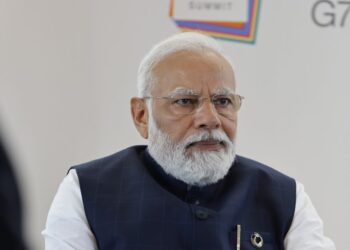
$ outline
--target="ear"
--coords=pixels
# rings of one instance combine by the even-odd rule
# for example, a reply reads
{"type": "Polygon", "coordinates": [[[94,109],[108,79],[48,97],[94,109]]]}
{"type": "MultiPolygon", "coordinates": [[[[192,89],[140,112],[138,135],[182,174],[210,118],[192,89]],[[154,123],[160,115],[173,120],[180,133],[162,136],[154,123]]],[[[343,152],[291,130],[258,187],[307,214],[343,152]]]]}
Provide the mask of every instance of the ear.
{"type": "Polygon", "coordinates": [[[131,108],[131,112],[134,123],[138,131],[143,138],[147,139],[148,137],[148,110],[145,102],[144,99],[133,97],[130,102],[131,108]]]}

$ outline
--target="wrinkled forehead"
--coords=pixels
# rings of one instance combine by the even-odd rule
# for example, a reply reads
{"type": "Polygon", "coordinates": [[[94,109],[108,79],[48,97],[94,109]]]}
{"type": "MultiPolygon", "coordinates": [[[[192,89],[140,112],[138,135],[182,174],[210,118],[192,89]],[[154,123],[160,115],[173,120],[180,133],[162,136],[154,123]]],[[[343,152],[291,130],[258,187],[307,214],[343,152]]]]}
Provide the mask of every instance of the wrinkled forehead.
{"type": "Polygon", "coordinates": [[[204,91],[209,92],[212,94],[218,93],[226,94],[226,93],[235,91],[235,76],[231,64],[222,56],[211,50],[206,50],[201,53],[197,52],[182,51],[171,54],[154,66],[152,74],[155,79],[155,82],[153,94],[168,93],[188,93],[199,94],[204,91]]]}

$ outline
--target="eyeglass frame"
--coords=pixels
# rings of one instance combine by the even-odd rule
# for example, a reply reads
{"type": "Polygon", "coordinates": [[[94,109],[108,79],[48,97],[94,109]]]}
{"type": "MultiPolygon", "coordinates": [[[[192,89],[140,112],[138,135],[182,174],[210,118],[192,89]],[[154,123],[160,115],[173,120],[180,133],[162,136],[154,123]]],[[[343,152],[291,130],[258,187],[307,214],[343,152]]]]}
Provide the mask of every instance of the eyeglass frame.
{"type": "Polygon", "coordinates": [[[230,93],[232,94],[215,94],[209,97],[206,97],[200,96],[196,94],[188,94],[176,96],[175,95],[158,97],[156,96],[145,96],[141,98],[145,100],[150,99],[157,99],[170,100],[172,105],[173,104],[177,101],[175,100],[188,99],[196,99],[198,102],[192,112],[181,114],[175,114],[178,115],[191,115],[198,111],[198,110],[202,105],[204,100],[206,99],[210,100],[210,102],[214,107],[217,113],[221,115],[230,119],[227,115],[223,114],[217,110],[216,105],[213,100],[218,97],[223,97],[234,96],[234,98],[238,97],[239,99],[239,104],[237,108],[233,111],[236,113],[240,110],[244,98],[245,97],[238,94],[230,93]],[[180,98],[183,97],[185,98],[180,98]]]}

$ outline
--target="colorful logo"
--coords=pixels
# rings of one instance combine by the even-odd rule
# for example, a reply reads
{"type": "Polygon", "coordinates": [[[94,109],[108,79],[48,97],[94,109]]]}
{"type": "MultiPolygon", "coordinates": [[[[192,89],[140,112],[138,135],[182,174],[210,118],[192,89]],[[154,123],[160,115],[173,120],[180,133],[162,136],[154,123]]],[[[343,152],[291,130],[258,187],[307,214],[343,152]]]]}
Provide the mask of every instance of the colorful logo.
{"type": "Polygon", "coordinates": [[[183,31],[197,31],[206,34],[215,38],[246,43],[254,44],[256,39],[261,0],[233,0],[229,1],[211,0],[170,0],[169,16],[173,19],[178,28],[183,31]]]}

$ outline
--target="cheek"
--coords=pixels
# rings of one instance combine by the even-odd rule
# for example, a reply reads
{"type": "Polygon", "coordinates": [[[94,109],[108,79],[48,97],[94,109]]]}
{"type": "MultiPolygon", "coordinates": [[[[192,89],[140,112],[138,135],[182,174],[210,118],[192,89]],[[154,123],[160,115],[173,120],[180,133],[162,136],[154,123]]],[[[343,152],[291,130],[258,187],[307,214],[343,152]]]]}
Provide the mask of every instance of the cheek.
{"type": "Polygon", "coordinates": [[[183,122],[179,121],[174,121],[169,123],[167,128],[166,129],[168,134],[174,143],[175,142],[179,142],[183,140],[189,135],[191,134],[191,127],[190,123],[183,122]]]}
{"type": "Polygon", "coordinates": [[[176,143],[180,142],[186,138],[188,136],[194,133],[191,128],[192,128],[192,122],[188,120],[183,118],[181,119],[174,119],[172,116],[172,119],[164,119],[162,120],[160,125],[160,129],[168,135],[172,141],[172,142],[176,143]]]}
{"type": "Polygon", "coordinates": [[[234,140],[236,137],[237,124],[237,120],[233,121],[231,121],[224,123],[223,124],[223,129],[227,136],[232,140],[234,140]]]}

